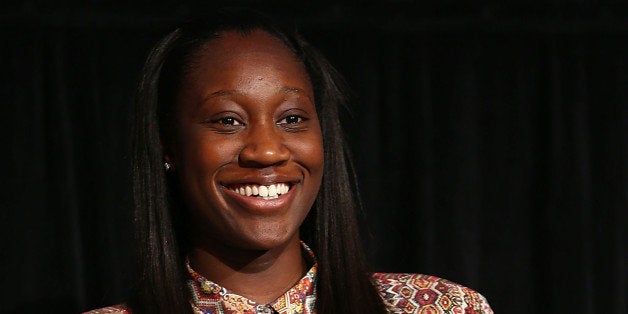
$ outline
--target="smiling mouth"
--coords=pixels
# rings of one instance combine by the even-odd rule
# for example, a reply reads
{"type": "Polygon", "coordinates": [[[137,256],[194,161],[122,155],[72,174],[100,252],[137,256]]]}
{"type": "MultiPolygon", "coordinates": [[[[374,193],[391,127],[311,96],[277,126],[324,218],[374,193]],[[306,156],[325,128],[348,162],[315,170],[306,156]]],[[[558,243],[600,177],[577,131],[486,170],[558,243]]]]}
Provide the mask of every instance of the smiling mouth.
{"type": "Polygon", "coordinates": [[[261,198],[266,200],[275,199],[284,194],[288,193],[290,189],[290,184],[286,183],[276,183],[278,184],[265,185],[247,184],[228,188],[232,191],[244,196],[261,198]]]}

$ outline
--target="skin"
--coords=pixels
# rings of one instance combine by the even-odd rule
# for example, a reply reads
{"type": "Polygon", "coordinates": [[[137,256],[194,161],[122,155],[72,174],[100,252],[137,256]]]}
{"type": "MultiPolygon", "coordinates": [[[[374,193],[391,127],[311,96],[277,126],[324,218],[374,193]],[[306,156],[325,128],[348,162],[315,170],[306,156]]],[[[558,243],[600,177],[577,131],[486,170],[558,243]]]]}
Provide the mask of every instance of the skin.
{"type": "Polygon", "coordinates": [[[280,40],[263,31],[255,31],[249,34],[225,33],[203,46],[193,59],[191,70],[186,76],[176,99],[177,125],[175,140],[167,146],[165,157],[171,164],[180,182],[184,200],[191,215],[191,238],[193,246],[190,256],[192,267],[207,278],[234,292],[260,303],[268,303],[280,296],[299,280],[307,269],[301,251],[299,235],[299,227],[307,215],[318,193],[323,173],[323,149],[321,129],[314,103],[314,95],[310,81],[302,64],[280,40]],[[289,192],[271,200],[250,196],[243,196],[230,189],[244,185],[268,185],[282,182],[290,186],[289,192]]]}

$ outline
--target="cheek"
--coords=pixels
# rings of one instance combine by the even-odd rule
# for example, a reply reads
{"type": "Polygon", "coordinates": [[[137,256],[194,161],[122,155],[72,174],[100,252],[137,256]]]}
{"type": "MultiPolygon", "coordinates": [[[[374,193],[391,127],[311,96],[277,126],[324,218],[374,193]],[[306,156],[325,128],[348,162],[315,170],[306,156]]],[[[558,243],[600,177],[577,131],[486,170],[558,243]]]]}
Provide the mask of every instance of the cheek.
{"type": "Polygon", "coordinates": [[[302,138],[296,141],[295,142],[291,149],[296,160],[304,165],[310,172],[314,176],[322,176],[324,161],[324,156],[323,143],[320,134],[312,134],[306,138],[302,138]]]}
{"type": "Polygon", "coordinates": [[[210,136],[197,135],[195,136],[186,136],[179,150],[180,153],[177,159],[178,165],[183,171],[195,176],[202,175],[204,176],[213,175],[216,170],[222,166],[233,161],[237,156],[240,146],[237,141],[226,141],[210,136]]]}

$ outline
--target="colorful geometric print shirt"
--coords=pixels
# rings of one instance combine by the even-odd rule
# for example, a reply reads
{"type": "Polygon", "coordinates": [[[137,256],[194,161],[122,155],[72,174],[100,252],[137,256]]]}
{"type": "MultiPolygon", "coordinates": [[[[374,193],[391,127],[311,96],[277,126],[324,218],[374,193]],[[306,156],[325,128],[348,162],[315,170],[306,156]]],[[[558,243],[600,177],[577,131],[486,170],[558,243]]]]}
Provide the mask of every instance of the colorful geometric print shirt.
{"type": "MultiPolygon", "coordinates": [[[[483,296],[471,289],[437,277],[419,274],[391,273],[374,273],[372,277],[389,313],[450,314],[492,314],[493,312],[486,300],[483,296]]],[[[253,302],[243,297],[230,293],[216,286],[218,293],[208,297],[204,295],[200,290],[203,284],[195,284],[195,299],[191,302],[195,313],[314,313],[313,309],[315,297],[309,287],[314,287],[308,283],[315,283],[315,270],[304,277],[311,278],[306,281],[299,281],[304,284],[295,290],[305,291],[303,299],[294,293],[283,296],[271,304],[270,308],[257,305],[253,302]],[[289,308],[295,312],[285,312],[289,308]]],[[[85,313],[94,314],[114,313],[119,314],[131,314],[131,311],[122,306],[115,306],[92,311],[85,313]]]]}
{"type": "Polygon", "coordinates": [[[451,313],[478,314],[492,314],[493,312],[487,301],[482,295],[471,289],[438,277],[419,274],[397,273],[376,273],[372,275],[372,280],[379,292],[389,313],[447,314],[451,313]]]}
{"type": "MultiPolygon", "coordinates": [[[[188,282],[191,292],[192,298],[191,303],[195,314],[276,314],[300,314],[298,313],[310,314],[314,313],[315,300],[317,264],[315,263],[303,277],[290,289],[277,299],[268,304],[259,304],[242,296],[231,292],[217,284],[205,278],[196,272],[191,268],[188,260],[186,266],[191,278],[188,282]]],[[[305,247],[308,252],[313,255],[309,249],[305,247]]]]}
{"type": "MultiPolygon", "coordinates": [[[[397,273],[374,273],[372,277],[372,281],[376,287],[389,313],[446,314],[494,314],[485,298],[474,290],[438,277],[419,274],[397,273]]],[[[310,314],[315,313],[317,264],[311,251],[307,246],[303,245],[304,249],[314,261],[312,267],[300,281],[282,296],[268,304],[258,304],[244,297],[231,292],[215,283],[206,279],[192,269],[186,260],[186,266],[190,275],[188,285],[191,290],[192,298],[190,302],[195,314],[295,314],[299,313],[310,314]]],[[[131,314],[130,310],[123,306],[115,306],[83,313],[88,314],[115,313],[120,314],[131,314]]]]}

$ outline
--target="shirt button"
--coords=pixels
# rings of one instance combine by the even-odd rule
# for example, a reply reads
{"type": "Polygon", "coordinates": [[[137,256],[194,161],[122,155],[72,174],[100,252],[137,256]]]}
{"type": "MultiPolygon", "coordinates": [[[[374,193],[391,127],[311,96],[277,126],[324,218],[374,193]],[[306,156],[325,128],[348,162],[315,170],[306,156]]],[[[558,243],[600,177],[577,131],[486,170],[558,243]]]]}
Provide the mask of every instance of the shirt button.
{"type": "Polygon", "coordinates": [[[256,308],[256,313],[261,314],[272,314],[273,312],[272,308],[268,307],[270,306],[261,305],[257,305],[256,308]]]}

